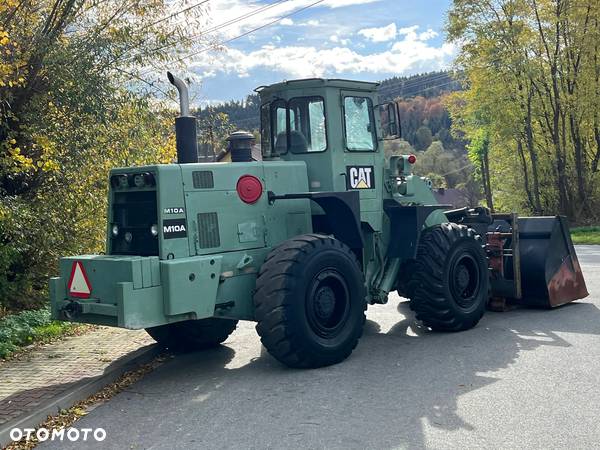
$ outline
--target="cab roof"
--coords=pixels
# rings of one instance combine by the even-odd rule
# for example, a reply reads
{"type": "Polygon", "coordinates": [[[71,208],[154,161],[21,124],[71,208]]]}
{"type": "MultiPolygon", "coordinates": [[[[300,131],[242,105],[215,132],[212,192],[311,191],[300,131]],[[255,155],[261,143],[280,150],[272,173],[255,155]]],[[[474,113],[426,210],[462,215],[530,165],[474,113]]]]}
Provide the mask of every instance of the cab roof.
{"type": "Polygon", "coordinates": [[[342,79],[334,79],[310,78],[308,79],[301,79],[285,81],[267,86],[260,86],[255,89],[255,92],[262,94],[290,89],[319,88],[325,88],[327,87],[345,89],[354,89],[375,92],[380,84],[376,82],[370,82],[342,79]]]}

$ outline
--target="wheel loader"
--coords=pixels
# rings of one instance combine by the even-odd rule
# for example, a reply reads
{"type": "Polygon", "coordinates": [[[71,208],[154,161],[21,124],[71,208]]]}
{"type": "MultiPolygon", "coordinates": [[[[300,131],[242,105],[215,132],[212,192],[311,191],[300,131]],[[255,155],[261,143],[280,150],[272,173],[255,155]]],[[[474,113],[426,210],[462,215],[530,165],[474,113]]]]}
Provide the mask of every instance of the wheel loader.
{"type": "Polygon", "coordinates": [[[413,174],[415,155],[397,155],[385,160],[383,141],[400,137],[400,116],[395,103],[378,103],[377,83],[332,79],[297,79],[259,88],[262,161],[252,161],[253,135],[237,131],[228,138],[232,162],[218,163],[198,156],[196,119],[190,115],[186,83],[169,73],[169,79],[179,91],[181,115],[175,120],[177,163],[110,170],[105,254],[62,257],[59,276],[49,280],[53,319],[145,330],[160,344],[174,350],[196,350],[221,344],[234,330],[239,320],[256,321],[256,330],[269,353],[282,363],[295,368],[314,368],[339,363],[350,355],[361,337],[368,305],[385,304],[392,290],[408,300],[418,320],[434,331],[455,332],[476,327],[487,308],[501,310],[512,304],[551,309],[588,295],[566,221],[563,217],[519,217],[515,214],[492,214],[484,207],[454,209],[436,202],[429,179],[413,174]]]}

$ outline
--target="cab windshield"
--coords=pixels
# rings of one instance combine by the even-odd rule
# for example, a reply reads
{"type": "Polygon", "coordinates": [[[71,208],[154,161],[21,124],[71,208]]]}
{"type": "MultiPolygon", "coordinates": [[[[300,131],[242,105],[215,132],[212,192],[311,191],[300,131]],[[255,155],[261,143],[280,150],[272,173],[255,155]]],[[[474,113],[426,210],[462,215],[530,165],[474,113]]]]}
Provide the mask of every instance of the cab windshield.
{"type": "Polygon", "coordinates": [[[307,153],[322,152],[327,149],[327,145],[324,100],[320,97],[299,97],[286,101],[281,99],[265,104],[261,108],[261,143],[263,156],[266,157],[284,154],[290,151],[294,153],[307,153]]]}

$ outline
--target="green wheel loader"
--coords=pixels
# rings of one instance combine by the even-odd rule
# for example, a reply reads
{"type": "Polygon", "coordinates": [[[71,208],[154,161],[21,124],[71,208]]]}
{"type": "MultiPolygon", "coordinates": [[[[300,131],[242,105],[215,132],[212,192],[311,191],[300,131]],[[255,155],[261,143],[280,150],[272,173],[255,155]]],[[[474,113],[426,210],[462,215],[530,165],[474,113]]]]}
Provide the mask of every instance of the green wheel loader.
{"type": "Polygon", "coordinates": [[[392,290],[409,299],[418,320],[435,331],[461,331],[476,326],[487,308],[504,309],[507,302],[550,308],[587,296],[587,291],[564,217],[519,218],[516,214],[493,215],[483,207],[455,209],[436,203],[430,180],[412,174],[414,155],[384,157],[383,140],[400,136],[399,112],[394,103],[378,104],[377,83],[330,79],[312,79],[289,81],[257,88],[261,101],[261,161],[252,161],[252,134],[237,131],[229,139],[232,163],[198,162],[196,121],[189,113],[186,84],[169,72],[169,78],[179,91],[182,115],[176,119],[178,164],[117,168],[110,171],[106,254],[62,257],[59,276],[50,280],[52,314],[55,319],[145,330],[162,345],[175,349],[200,349],[220,344],[233,332],[239,320],[255,321],[258,334],[270,354],[288,366],[306,368],[336,364],[349,356],[361,337],[367,305],[384,304],[392,290]]]}

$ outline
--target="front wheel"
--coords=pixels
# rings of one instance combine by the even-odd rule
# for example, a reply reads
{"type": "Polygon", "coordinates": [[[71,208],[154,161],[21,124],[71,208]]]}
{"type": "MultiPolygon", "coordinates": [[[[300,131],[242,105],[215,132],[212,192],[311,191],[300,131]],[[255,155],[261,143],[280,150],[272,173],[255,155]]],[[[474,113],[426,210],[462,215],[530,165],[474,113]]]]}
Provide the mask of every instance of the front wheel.
{"type": "Polygon", "coordinates": [[[412,273],[408,274],[408,281],[406,289],[411,300],[410,305],[416,314],[416,318],[432,329],[439,331],[461,331],[474,327],[484,314],[488,297],[489,282],[488,265],[481,238],[474,230],[465,226],[452,223],[445,223],[429,228],[423,232],[418,246],[415,264],[411,266],[412,273]]]}
{"type": "Polygon", "coordinates": [[[366,292],[362,270],[354,253],[343,243],[329,236],[308,233],[286,241],[271,251],[259,272],[254,299],[257,330],[263,344],[272,356],[289,367],[310,368],[326,366],[340,362],[349,356],[360,338],[365,320],[366,292]]]}

